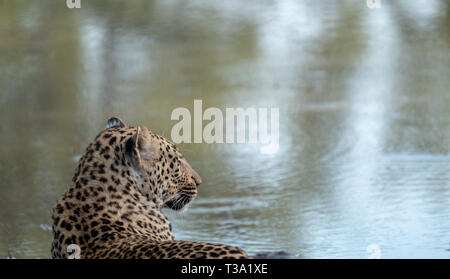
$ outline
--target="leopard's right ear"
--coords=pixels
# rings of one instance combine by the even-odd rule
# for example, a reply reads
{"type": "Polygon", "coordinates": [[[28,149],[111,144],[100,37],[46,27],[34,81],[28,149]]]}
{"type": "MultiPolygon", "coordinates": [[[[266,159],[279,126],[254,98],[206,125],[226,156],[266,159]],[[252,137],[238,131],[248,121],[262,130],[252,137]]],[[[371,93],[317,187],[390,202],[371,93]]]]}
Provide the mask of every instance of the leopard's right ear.
{"type": "Polygon", "coordinates": [[[125,153],[130,160],[133,165],[137,167],[141,165],[141,158],[139,150],[139,143],[141,135],[141,131],[139,126],[135,133],[130,137],[126,143],[125,148],[125,153]]]}
{"type": "Polygon", "coordinates": [[[125,152],[128,158],[130,159],[134,166],[138,167],[142,166],[143,161],[148,162],[153,161],[156,157],[156,151],[159,146],[158,144],[151,140],[151,138],[148,133],[148,129],[145,127],[137,127],[135,132],[127,141],[125,145],[125,152]]]}
{"type": "Polygon", "coordinates": [[[106,127],[106,129],[114,127],[119,127],[121,128],[125,126],[125,125],[122,120],[116,117],[111,117],[108,121],[106,127]]]}

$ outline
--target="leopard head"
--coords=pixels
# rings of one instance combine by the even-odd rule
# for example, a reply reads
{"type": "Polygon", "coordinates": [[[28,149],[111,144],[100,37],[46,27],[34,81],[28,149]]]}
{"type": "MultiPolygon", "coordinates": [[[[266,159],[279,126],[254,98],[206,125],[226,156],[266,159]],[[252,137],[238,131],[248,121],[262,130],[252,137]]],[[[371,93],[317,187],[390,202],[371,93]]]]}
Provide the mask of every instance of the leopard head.
{"type": "Polygon", "coordinates": [[[132,134],[125,144],[125,154],[130,166],[140,179],[138,187],[141,192],[159,202],[161,206],[178,211],[184,208],[196,197],[198,185],[201,184],[202,180],[198,173],[193,169],[174,144],[165,138],[154,133],[147,128],[142,126],[136,128],[127,126],[119,119],[114,117],[109,120],[107,128],[131,129],[132,134]]]}

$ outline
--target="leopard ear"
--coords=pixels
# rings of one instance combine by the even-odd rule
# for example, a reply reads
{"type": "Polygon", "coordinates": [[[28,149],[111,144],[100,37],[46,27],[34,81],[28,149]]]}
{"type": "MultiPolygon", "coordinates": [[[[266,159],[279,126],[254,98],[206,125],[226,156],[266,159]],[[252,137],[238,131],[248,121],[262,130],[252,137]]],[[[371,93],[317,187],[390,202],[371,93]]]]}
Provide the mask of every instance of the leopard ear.
{"type": "Polygon", "coordinates": [[[131,159],[129,160],[136,166],[140,166],[141,164],[141,158],[139,150],[139,145],[141,130],[140,132],[140,127],[138,127],[135,133],[130,137],[126,143],[125,150],[127,157],[131,159]]]}
{"type": "Polygon", "coordinates": [[[114,127],[119,127],[121,128],[125,126],[125,125],[122,120],[116,117],[111,117],[108,121],[106,127],[106,129],[114,127]]]}
{"type": "Polygon", "coordinates": [[[135,166],[141,166],[143,160],[147,162],[154,160],[156,152],[155,151],[155,143],[151,139],[148,133],[148,129],[145,127],[137,127],[135,132],[129,139],[126,143],[125,151],[127,155],[131,160],[135,166]]]}

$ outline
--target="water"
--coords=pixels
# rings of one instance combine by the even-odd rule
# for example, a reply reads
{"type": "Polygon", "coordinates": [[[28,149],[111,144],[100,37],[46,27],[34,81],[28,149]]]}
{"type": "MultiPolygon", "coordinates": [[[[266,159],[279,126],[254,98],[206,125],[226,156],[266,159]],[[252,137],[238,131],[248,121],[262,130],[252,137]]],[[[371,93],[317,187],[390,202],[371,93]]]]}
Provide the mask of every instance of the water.
{"type": "Polygon", "coordinates": [[[169,120],[172,109],[184,106],[193,112],[193,99],[203,99],[203,108],[216,107],[224,111],[226,107],[278,107],[280,111],[280,149],[275,155],[260,154],[257,146],[249,144],[181,144],[180,149],[203,178],[198,197],[185,213],[164,212],[172,219],[176,239],[219,242],[240,246],[251,254],[283,250],[302,258],[367,258],[372,253],[366,248],[377,247],[382,258],[449,258],[450,226],[450,71],[450,4],[443,0],[383,1],[380,9],[368,9],[364,1],[262,1],[249,3],[241,1],[82,1],[82,9],[68,9],[63,1],[0,1],[0,216],[0,258],[49,258],[52,239],[50,213],[55,201],[68,187],[79,155],[105,124],[109,116],[118,116],[133,125],[143,125],[168,138],[175,121],[169,120]]]}

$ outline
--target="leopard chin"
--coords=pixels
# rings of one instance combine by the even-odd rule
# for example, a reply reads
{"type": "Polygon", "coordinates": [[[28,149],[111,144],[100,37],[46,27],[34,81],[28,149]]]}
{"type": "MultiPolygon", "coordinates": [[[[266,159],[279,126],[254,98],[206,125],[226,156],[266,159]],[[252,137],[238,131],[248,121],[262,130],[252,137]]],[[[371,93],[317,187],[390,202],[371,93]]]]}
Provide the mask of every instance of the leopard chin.
{"type": "Polygon", "coordinates": [[[173,198],[169,200],[164,204],[165,206],[166,207],[171,209],[175,211],[186,211],[189,206],[189,204],[192,200],[192,198],[184,193],[182,192],[181,192],[178,194],[173,198]]]}

